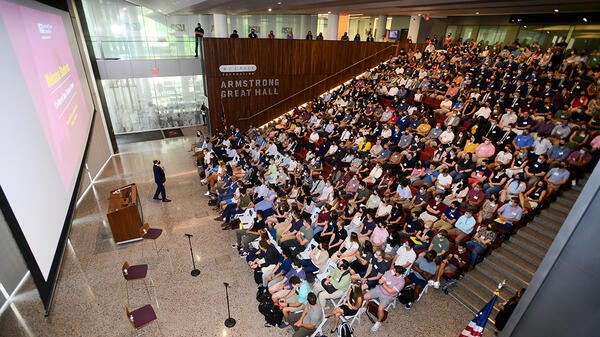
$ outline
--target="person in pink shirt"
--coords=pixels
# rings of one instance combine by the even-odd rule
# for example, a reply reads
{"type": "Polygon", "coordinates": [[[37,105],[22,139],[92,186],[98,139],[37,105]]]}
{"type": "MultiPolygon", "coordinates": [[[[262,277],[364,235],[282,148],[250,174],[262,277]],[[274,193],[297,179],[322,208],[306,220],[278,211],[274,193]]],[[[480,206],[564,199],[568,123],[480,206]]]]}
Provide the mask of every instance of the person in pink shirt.
{"type": "Polygon", "coordinates": [[[476,154],[478,158],[489,158],[495,155],[495,146],[491,143],[489,139],[485,139],[483,143],[479,144],[476,148],[475,154],[476,154]]]}

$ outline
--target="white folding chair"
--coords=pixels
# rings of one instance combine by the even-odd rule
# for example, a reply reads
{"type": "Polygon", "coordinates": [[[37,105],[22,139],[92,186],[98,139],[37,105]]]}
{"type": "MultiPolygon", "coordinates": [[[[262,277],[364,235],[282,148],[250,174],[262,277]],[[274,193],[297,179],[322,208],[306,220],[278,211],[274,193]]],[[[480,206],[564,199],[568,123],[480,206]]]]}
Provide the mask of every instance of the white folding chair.
{"type": "Polygon", "coordinates": [[[361,322],[362,315],[366,312],[366,301],[358,310],[356,314],[354,315],[344,316],[340,316],[340,320],[344,322],[348,323],[348,325],[352,327],[355,321],[361,322]]]}
{"type": "Polygon", "coordinates": [[[337,266],[335,262],[333,260],[329,259],[328,259],[327,263],[326,270],[322,273],[317,274],[317,280],[320,282],[328,276],[329,276],[330,272],[331,269],[337,266]]]}
{"type": "Polygon", "coordinates": [[[300,253],[299,254],[300,258],[305,259],[310,259],[310,257],[309,255],[313,248],[319,245],[318,244],[313,238],[306,246],[306,248],[300,253]]]}
{"type": "Polygon", "coordinates": [[[232,218],[235,219],[239,219],[242,227],[243,229],[247,229],[251,227],[254,223],[256,213],[253,208],[247,208],[244,213],[237,214],[232,218]]]}
{"type": "Polygon", "coordinates": [[[348,288],[340,298],[334,299],[336,298],[329,299],[330,303],[332,304],[334,308],[341,306],[344,302],[351,288],[350,285],[348,288]]]}

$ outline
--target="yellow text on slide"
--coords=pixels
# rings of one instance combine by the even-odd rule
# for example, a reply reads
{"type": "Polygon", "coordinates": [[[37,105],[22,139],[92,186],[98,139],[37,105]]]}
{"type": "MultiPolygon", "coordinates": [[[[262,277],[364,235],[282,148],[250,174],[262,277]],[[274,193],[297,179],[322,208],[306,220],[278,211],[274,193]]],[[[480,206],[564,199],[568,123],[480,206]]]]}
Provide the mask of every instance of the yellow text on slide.
{"type": "Polygon", "coordinates": [[[69,115],[69,116],[66,121],[66,125],[69,126],[74,126],[78,116],[77,109],[78,111],[78,106],[76,103],[75,105],[69,115]]]}
{"type": "Polygon", "coordinates": [[[53,86],[68,74],[70,73],[70,68],[68,64],[64,64],[64,65],[59,66],[58,70],[52,73],[49,73],[45,74],[45,78],[47,85],[49,88],[53,86]]]}

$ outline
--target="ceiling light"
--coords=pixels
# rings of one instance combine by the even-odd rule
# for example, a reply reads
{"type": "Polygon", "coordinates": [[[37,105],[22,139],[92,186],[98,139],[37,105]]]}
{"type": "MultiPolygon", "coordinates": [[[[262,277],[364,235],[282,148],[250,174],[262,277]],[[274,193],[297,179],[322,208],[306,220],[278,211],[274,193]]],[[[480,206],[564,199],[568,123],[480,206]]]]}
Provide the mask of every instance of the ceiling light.
{"type": "Polygon", "coordinates": [[[268,11],[271,12],[272,10],[272,8],[268,8],[268,11]]]}
{"type": "Polygon", "coordinates": [[[329,11],[326,13],[330,14],[333,12],[329,11]]]}
{"type": "Polygon", "coordinates": [[[522,27],[527,28],[527,26],[525,25],[522,27]]]}
{"type": "Polygon", "coordinates": [[[559,12],[559,9],[554,9],[554,12],[557,13],[559,12]]]}
{"type": "Polygon", "coordinates": [[[479,12],[475,12],[476,15],[479,15],[481,13],[479,12]]]}
{"type": "Polygon", "coordinates": [[[283,3],[280,1],[276,3],[278,4],[276,5],[281,5],[283,3]]]}
{"type": "Polygon", "coordinates": [[[587,23],[588,21],[589,20],[585,17],[584,16],[583,21],[587,23]]]}
{"type": "Polygon", "coordinates": [[[419,17],[421,17],[423,15],[420,13],[416,15],[419,17]]]}

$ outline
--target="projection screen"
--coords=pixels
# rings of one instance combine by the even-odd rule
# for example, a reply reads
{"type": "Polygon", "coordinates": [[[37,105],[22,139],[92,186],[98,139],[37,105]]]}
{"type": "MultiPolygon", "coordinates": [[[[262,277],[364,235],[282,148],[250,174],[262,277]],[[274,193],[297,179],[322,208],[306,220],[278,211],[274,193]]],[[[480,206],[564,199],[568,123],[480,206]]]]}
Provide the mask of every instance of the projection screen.
{"type": "Polygon", "coordinates": [[[0,83],[0,95],[3,113],[0,141],[2,148],[2,162],[0,166],[1,204],[3,213],[31,272],[47,312],[51,302],[52,294],[69,232],[81,170],[92,124],[94,110],[82,63],[69,13],[31,1],[18,1],[0,0],[0,73],[3,77],[0,83]]]}

